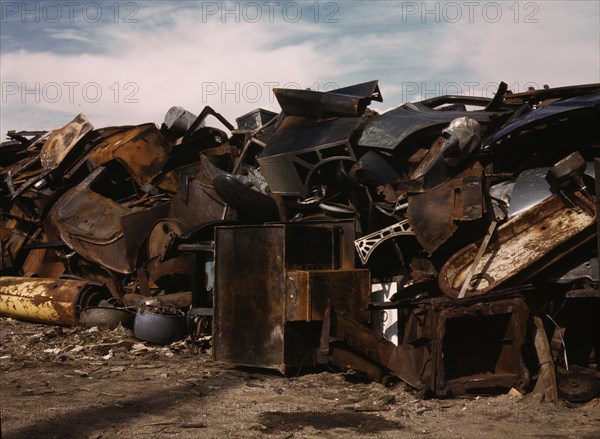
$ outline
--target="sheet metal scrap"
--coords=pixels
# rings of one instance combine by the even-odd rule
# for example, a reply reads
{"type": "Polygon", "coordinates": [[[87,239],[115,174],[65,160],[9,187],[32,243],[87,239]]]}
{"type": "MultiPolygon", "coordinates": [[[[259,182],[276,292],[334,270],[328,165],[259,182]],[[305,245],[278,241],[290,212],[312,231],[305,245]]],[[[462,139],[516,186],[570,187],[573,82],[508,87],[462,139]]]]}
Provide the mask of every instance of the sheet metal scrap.
{"type": "MultiPolygon", "coordinates": [[[[373,118],[367,123],[358,140],[358,145],[365,147],[391,151],[410,148],[419,143],[431,143],[452,120],[463,117],[468,117],[475,120],[487,129],[488,125],[492,127],[507,119],[514,109],[502,104],[499,109],[489,108],[492,99],[449,95],[414,103],[408,103],[373,118]],[[436,111],[435,108],[444,104],[457,102],[486,107],[488,109],[473,111],[436,111]]],[[[499,88],[498,95],[503,96],[503,92],[499,88]]]]}
{"type": "Polygon", "coordinates": [[[57,253],[57,250],[64,248],[63,242],[48,242],[47,236],[43,235],[40,240],[35,240],[38,242],[31,242],[27,245],[27,249],[31,249],[22,265],[22,269],[26,277],[58,278],[65,273],[65,265],[57,253]]]}
{"type": "Polygon", "coordinates": [[[91,171],[113,160],[117,161],[124,166],[137,185],[142,188],[151,183],[159,174],[167,161],[171,146],[154,124],[145,124],[129,128],[117,132],[106,137],[87,155],[86,160],[91,171]]]}
{"type": "Polygon", "coordinates": [[[351,221],[334,222],[308,222],[228,227],[217,227],[215,234],[215,265],[213,353],[216,359],[246,365],[277,369],[283,373],[295,367],[314,365],[319,362],[318,345],[321,322],[327,299],[338,301],[341,307],[357,318],[366,319],[366,305],[370,290],[369,270],[354,269],[353,226],[351,221]]]}
{"type": "Polygon", "coordinates": [[[394,375],[424,394],[429,390],[440,396],[461,394],[482,389],[503,388],[523,388],[529,383],[529,373],[523,362],[522,351],[525,340],[529,310],[522,296],[517,293],[527,292],[527,287],[519,290],[505,290],[484,301],[476,299],[449,300],[440,298],[414,302],[400,306],[402,318],[400,322],[400,342],[398,347],[366,326],[345,315],[329,309],[324,321],[321,342],[321,351],[327,355],[330,361],[342,368],[353,368],[363,372],[378,381],[384,381],[394,375]]]}
{"type": "Polygon", "coordinates": [[[8,170],[6,177],[6,183],[13,200],[32,188],[37,189],[43,188],[53,178],[52,174],[57,172],[58,168],[62,166],[68,157],[73,160],[75,150],[82,141],[94,128],[84,115],[80,114],[65,126],[39,138],[29,147],[33,148],[40,147],[39,154],[21,162],[19,168],[12,168],[8,170]]]}
{"type": "Polygon", "coordinates": [[[168,211],[168,204],[150,209],[145,209],[140,206],[128,207],[90,189],[107,171],[105,167],[99,167],[78,185],[69,191],[54,205],[49,214],[50,221],[59,233],[62,240],[71,248],[86,259],[97,262],[104,267],[119,273],[130,274],[136,266],[137,251],[147,236],[151,227],[157,219],[166,215],[168,211]]]}
{"type": "Polygon", "coordinates": [[[26,270],[49,276],[70,273],[106,283],[112,293],[145,302],[162,288],[181,305],[210,307],[214,297],[214,351],[216,359],[282,370],[324,362],[326,353],[337,365],[362,368],[376,380],[395,375],[423,392],[451,395],[489,387],[524,386],[529,379],[520,355],[528,310],[520,294],[530,293],[522,284],[532,279],[572,301],[597,298],[597,273],[588,269],[598,250],[590,250],[597,220],[592,199],[590,160],[597,155],[600,84],[512,93],[502,83],[493,99],[447,95],[404,105],[380,115],[368,108],[373,101],[383,101],[377,80],[326,92],[275,89],[274,93],[283,111],[277,115],[260,109],[238,118],[238,130],[208,106],[197,116],[179,107],[170,109],[160,130],[152,124],[94,129],[82,115],[63,128],[49,133],[13,133],[2,147],[0,200],[2,212],[2,274],[21,274],[26,270]],[[398,279],[399,289],[390,302],[369,304],[372,309],[394,308],[400,316],[397,347],[366,327],[370,278],[380,283],[398,279]],[[199,274],[207,260],[214,260],[216,264],[214,295],[199,274]],[[204,122],[212,114],[230,130],[232,136],[204,122]],[[489,247],[477,244],[490,222],[499,226],[491,229],[489,247]],[[362,259],[369,269],[356,269],[355,254],[362,259]],[[326,316],[327,300],[340,312],[326,316]],[[551,169],[556,160],[580,150],[551,169]],[[464,283],[467,297],[456,299],[464,283]],[[482,110],[466,111],[466,105],[475,105],[482,110]],[[474,273],[473,282],[464,282],[469,272],[474,273]],[[210,258],[197,254],[210,248],[210,258]],[[497,291],[513,285],[516,290],[497,291]]]}
{"type": "MultiPolygon", "coordinates": [[[[536,206],[526,211],[499,227],[495,236],[477,265],[472,283],[467,290],[467,295],[478,295],[487,293],[509,282],[513,284],[526,281],[530,277],[593,238],[595,234],[596,218],[594,204],[578,192],[570,192],[566,197],[556,194],[546,199],[536,206]]],[[[467,272],[471,266],[479,247],[475,244],[470,244],[448,259],[440,271],[439,286],[443,293],[451,297],[457,297],[467,272]]]]}
{"type": "MultiPolygon", "coordinates": [[[[327,356],[329,361],[344,369],[351,368],[364,373],[376,382],[382,382],[398,373],[393,369],[403,361],[397,346],[372,330],[367,326],[349,317],[343,313],[337,313],[334,307],[329,306],[325,312],[321,335],[320,348],[321,353],[327,356]]],[[[413,383],[415,387],[420,388],[420,383],[413,383]]],[[[410,378],[404,377],[404,381],[411,382],[410,378]]]]}
{"type": "Polygon", "coordinates": [[[298,116],[318,118],[327,117],[350,117],[359,116],[364,113],[368,105],[373,101],[384,102],[378,86],[378,81],[371,81],[325,92],[305,90],[273,88],[273,92],[284,114],[291,116],[298,116]]]}
{"type": "Polygon", "coordinates": [[[479,163],[475,163],[472,167],[468,168],[456,177],[443,184],[435,189],[424,192],[409,195],[407,216],[417,239],[425,251],[430,255],[434,252],[453,235],[457,228],[455,221],[470,221],[482,218],[485,211],[485,201],[483,193],[483,168],[479,163]]]}
{"type": "Polygon", "coordinates": [[[441,303],[433,307],[436,334],[432,343],[432,390],[439,395],[461,394],[471,390],[500,387],[523,389],[528,383],[530,378],[529,373],[523,362],[522,351],[525,340],[529,309],[523,297],[516,297],[487,301],[473,301],[441,303]]]}
{"type": "Polygon", "coordinates": [[[309,192],[310,186],[319,183],[319,173],[323,171],[323,165],[333,161],[356,161],[351,138],[354,133],[370,114],[367,110],[367,105],[373,100],[383,101],[376,81],[370,82],[328,92],[318,92],[306,90],[275,89],[274,92],[282,108],[282,117],[274,129],[265,140],[265,147],[258,157],[258,162],[272,192],[288,196],[306,197],[309,192]]]}
{"type": "MultiPolygon", "coordinates": [[[[152,124],[94,129],[85,116],[80,115],[64,127],[49,133],[12,133],[11,148],[18,146],[21,153],[0,172],[3,184],[0,189],[2,215],[0,271],[4,274],[21,274],[25,272],[58,275],[65,272],[105,281],[115,295],[123,295],[123,285],[138,285],[135,278],[137,271],[146,261],[144,245],[154,224],[160,219],[172,217],[183,220],[185,232],[223,218],[225,206],[212,187],[214,174],[230,171],[239,150],[234,146],[221,147],[227,140],[227,135],[219,130],[200,125],[208,114],[219,115],[205,109],[198,118],[193,117],[183,134],[188,136],[183,143],[174,147],[173,133],[158,129],[152,124]],[[171,204],[171,198],[176,192],[178,197],[171,204]],[[200,161],[198,151],[203,151],[200,161]],[[182,167],[189,169],[187,175],[182,167]]],[[[171,260],[167,265],[152,265],[153,273],[159,272],[168,277],[167,268],[172,267],[176,276],[183,266],[174,267],[171,260]]]]}
{"type": "Polygon", "coordinates": [[[317,169],[328,162],[344,160],[354,161],[356,157],[350,142],[350,138],[361,122],[361,117],[352,117],[328,119],[320,121],[299,116],[286,116],[278,126],[274,134],[258,158],[258,162],[272,192],[288,196],[306,197],[309,192],[313,175],[318,176],[317,169]]]}
{"type": "Polygon", "coordinates": [[[83,114],[79,114],[76,118],[64,127],[60,129],[52,131],[42,147],[39,156],[42,167],[46,172],[56,169],[79,142],[89,133],[93,130],[93,126],[87,118],[83,114]]]}
{"type": "Polygon", "coordinates": [[[177,220],[182,226],[182,234],[200,225],[221,219],[225,216],[226,204],[219,196],[214,185],[215,178],[229,170],[227,165],[224,170],[215,165],[218,157],[225,157],[228,163],[232,149],[223,150],[220,146],[218,153],[213,156],[207,155],[208,151],[200,155],[200,171],[189,173],[183,171],[180,175],[177,193],[172,199],[170,211],[168,217],[177,220]]]}

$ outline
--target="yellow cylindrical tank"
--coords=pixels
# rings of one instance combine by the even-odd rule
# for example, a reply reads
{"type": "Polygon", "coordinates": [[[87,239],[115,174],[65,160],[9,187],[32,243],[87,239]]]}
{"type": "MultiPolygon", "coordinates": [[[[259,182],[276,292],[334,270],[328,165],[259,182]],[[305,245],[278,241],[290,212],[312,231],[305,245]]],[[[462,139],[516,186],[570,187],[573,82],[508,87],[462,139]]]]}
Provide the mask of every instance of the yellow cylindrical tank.
{"type": "Polygon", "coordinates": [[[17,319],[49,324],[68,326],[77,326],[79,312],[89,306],[96,306],[103,299],[109,299],[111,295],[108,290],[102,285],[83,280],[44,278],[10,277],[0,277],[0,314],[17,319]]]}

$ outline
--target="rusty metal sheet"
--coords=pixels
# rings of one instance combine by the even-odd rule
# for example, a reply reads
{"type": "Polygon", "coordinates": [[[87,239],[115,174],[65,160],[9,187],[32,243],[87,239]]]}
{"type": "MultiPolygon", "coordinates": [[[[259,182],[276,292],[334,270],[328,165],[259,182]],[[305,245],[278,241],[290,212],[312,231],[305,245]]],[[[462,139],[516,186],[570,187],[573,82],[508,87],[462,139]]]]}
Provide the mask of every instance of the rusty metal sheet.
{"type": "Polygon", "coordinates": [[[98,144],[103,142],[106,138],[120,134],[118,133],[123,133],[134,127],[132,126],[120,126],[116,127],[105,127],[94,130],[88,142],[86,142],[85,149],[79,157],[67,166],[61,176],[66,180],[70,180],[84,164],[85,165],[88,157],[88,153],[94,149],[98,144]]]}
{"type": "MultiPolygon", "coordinates": [[[[321,277],[314,291],[334,297],[343,297],[344,289],[336,285],[338,292],[325,291],[328,285],[333,285],[333,278],[328,278],[333,271],[344,268],[349,274],[334,274],[330,276],[347,281],[344,276],[356,277],[363,287],[352,287],[359,295],[364,288],[367,296],[369,291],[365,281],[369,274],[362,270],[354,270],[354,253],[352,245],[354,230],[352,221],[335,222],[309,222],[274,224],[255,226],[219,227],[215,229],[214,342],[214,355],[216,359],[243,365],[257,366],[276,369],[283,373],[290,368],[309,365],[317,361],[317,350],[320,331],[318,321],[306,321],[306,312],[299,311],[303,321],[287,321],[287,309],[293,316],[292,305],[285,305],[288,300],[295,300],[286,289],[286,279],[289,273],[300,270],[322,270],[313,279],[321,277]]],[[[316,297],[311,303],[311,319],[316,319],[324,308],[323,297],[316,297]]],[[[364,299],[354,298],[358,302],[364,299]]]]}
{"type": "MultiPolygon", "coordinates": [[[[594,237],[596,224],[595,205],[578,192],[570,192],[567,198],[557,193],[499,227],[475,269],[472,283],[467,290],[467,295],[479,295],[484,294],[510,281],[514,284],[524,281],[594,237]]],[[[468,272],[480,247],[473,243],[453,255],[441,269],[438,281],[441,290],[450,297],[457,297],[468,272]]]]}
{"type": "Polygon", "coordinates": [[[455,174],[459,168],[479,146],[481,137],[481,128],[478,122],[468,117],[463,117],[452,120],[449,125],[443,130],[442,135],[434,141],[424,157],[408,178],[400,183],[399,188],[409,192],[423,192],[437,188],[455,174]]]}
{"type": "Polygon", "coordinates": [[[446,302],[435,306],[435,334],[432,345],[433,370],[432,389],[439,395],[462,394],[473,390],[499,387],[506,388],[523,388],[528,384],[529,374],[523,363],[522,348],[525,340],[529,310],[522,296],[510,298],[476,303],[466,301],[461,303],[446,302]]]}
{"type": "MultiPolygon", "coordinates": [[[[65,267],[61,258],[57,254],[55,248],[40,248],[31,250],[26,259],[23,263],[22,268],[23,273],[28,274],[34,274],[39,277],[46,278],[57,278],[65,272],[65,267]]],[[[41,242],[48,242],[47,238],[45,235],[41,242]]]]}
{"type": "Polygon", "coordinates": [[[206,223],[222,219],[226,208],[225,203],[220,199],[215,190],[213,184],[214,178],[224,172],[216,166],[203,154],[201,156],[201,168],[199,173],[195,176],[183,175],[180,178],[178,192],[173,198],[171,205],[170,218],[176,218],[181,224],[184,232],[206,223]]]}
{"type": "Polygon", "coordinates": [[[382,381],[387,377],[398,373],[392,370],[401,361],[399,348],[391,342],[365,325],[349,317],[343,313],[337,313],[334,306],[326,308],[322,329],[320,345],[321,353],[326,354],[330,361],[342,369],[351,368],[365,373],[372,379],[376,381],[382,381]]]}
{"type": "Polygon", "coordinates": [[[432,373],[431,342],[435,336],[435,320],[432,310],[431,301],[424,304],[411,305],[408,309],[398,309],[399,314],[402,318],[398,322],[398,354],[390,368],[394,370],[396,375],[415,389],[431,389],[432,373]]]}
{"type": "Polygon", "coordinates": [[[346,117],[359,116],[363,114],[372,100],[384,102],[376,80],[326,92],[307,90],[274,88],[273,91],[282,110],[287,115],[310,117],[346,117]]]}
{"type": "Polygon", "coordinates": [[[127,256],[120,218],[132,212],[118,203],[90,190],[89,186],[106,170],[100,166],[77,186],[67,192],[58,200],[49,213],[50,219],[59,232],[62,240],[70,247],[86,259],[97,262],[115,271],[122,273],[130,273],[131,269],[127,256]]]}
{"type": "MultiPolygon", "coordinates": [[[[431,145],[419,162],[415,169],[411,173],[408,178],[401,182],[399,186],[404,190],[413,193],[425,192],[436,188],[449,180],[451,176],[451,173],[442,157],[442,148],[446,139],[440,135],[431,145]]],[[[420,150],[412,156],[410,160],[417,161],[423,150],[420,150]]]]}
{"type": "Polygon", "coordinates": [[[169,204],[160,205],[147,209],[138,206],[129,208],[90,190],[90,186],[105,172],[105,168],[99,167],[78,185],[67,192],[58,200],[49,213],[50,220],[59,233],[62,240],[70,247],[86,259],[97,262],[103,266],[119,273],[128,274],[132,272],[136,264],[137,252],[157,219],[168,215],[169,204]]]}
{"type": "Polygon", "coordinates": [[[182,233],[182,226],[178,220],[169,218],[163,218],[156,222],[148,235],[147,244],[147,251],[148,259],[156,259],[160,260],[164,259],[167,253],[171,248],[177,239],[182,233]]]}
{"type": "Polygon", "coordinates": [[[15,219],[4,220],[0,226],[0,243],[1,247],[0,260],[0,271],[8,273],[11,268],[16,272],[18,269],[19,261],[22,260],[23,252],[23,248],[27,242],[31,239],[36,232],[37,229],[27,224],[19,223],[15,219]]]}
{"type": "Polygon", "coordinates": [[[47,172],[57,168],[79,141],[87,134],[93,130],[93,126],[83,114],[79,114],[76,118],[62,128],[52,131],[40,151],[40,161],[43,169],[47,172]]]}
{"type": "Polygon", "coordinates": [[[282,226],[272,227],[217,227],[215,231],[215,278],[213,350],[215,359],[245,365],[249,365],[284,370],[285,278],[283,267],[284,243],[282,226]]]}
{"type": "Polygon", "coordinates": [[[168,216],[171,206],[170,202],[166,202],[143,210],[131,211],[120,218],[121,227],[123,231],[123,236],[125,241],[126,255],[127,259],[132,270],[137,266],[138,255],[141,247],[148,238],[154,224],[156,224],[159,220],[168,216]]]}
{"type": "Polygon", "coordinates": [[[346,313],[356,319],[367,322],[369,318],[367,308],[370,292],[370,272],[366,269],[359,269],[341,270],[306,270],[288,271],[286,279],[286,321],[319,321],[323,318],[328,301],[336,305],[337,309],[346,313]]]}
{"type": "Polygon", "coordinates": [[[75,280],[40,278],[8,277],[0,277],[0,314],[14,318],[42,323],[69,326],[78,325],[78,316],[80,311],[90,306],[97,306],[101,300],[110,298],[111,296],[108,290],[101,285],[82,280],[75,280]]]}
{"type": "Polygon", "coordinates": [[[95,169],[100,166],[105,164],[112,160],[117,160],[126,168],[140,188],[152,182],[154,178],[161,173],[171,150],[171,144],[161,133],[154,124],[148,123],[129,128],[125,131],[117,130],[109,134],[99,143],[94,148],[87,156],[87,162],[91,169],[95,169]]]}
{"type": "Polygon", "coordinates": [[[159,257],[150,259],[146,265],[150,279],[154,282],[158,284],[158,280],[166,276],[185,275],[191,275],[192,271],[192,256],[188,254],[183,254],[163,261],[159,257]]]}
{"type": "MultiPolygon", "coordinates": [[[[12,199],[16,198],[22,193],[38,181],[42,172],[41,165],[39,159],[39,154],[21,159],[17,162],[10,165],[5,168],[0,169],[0,175],[4,180],[12,199]]],[[[4,187],[0,187],[0,194],[4,191],[4,187]]]]}
{"type": "Polygon", "coordinates": [[[407,214],[409,222],[419,243],[430,255],[452,236],[457,228],[455,221],[465,221],[478,219],[482,217],[484,210],[484,201],[482,184],[483,174],[483,167],[477,163],[470,168],[464,171],[460,175],[435,189],[423,193],[413,194],[408,197],[408,207],[407,214]]]}

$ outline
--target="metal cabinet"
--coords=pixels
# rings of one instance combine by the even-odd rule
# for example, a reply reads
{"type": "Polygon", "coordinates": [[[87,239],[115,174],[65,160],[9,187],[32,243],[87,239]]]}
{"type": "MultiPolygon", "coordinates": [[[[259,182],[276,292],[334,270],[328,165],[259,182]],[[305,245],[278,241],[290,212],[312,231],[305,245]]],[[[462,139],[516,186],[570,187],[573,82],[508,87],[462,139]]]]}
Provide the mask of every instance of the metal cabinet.
{"type": "Polygon", "coordinates": [[[359,320],[365,320],[370,288],[370,277],[368,269],[354,269],[354,228],[352,220],[335,222],[310,222],[224,227],[217,227],[215,233],[215,279],[213,349],[215,359],[245,365],[278,369],[283,373],[290,368],[312,365],[320,362],[318,351],[322,319],[328,300],[335,304],[340,311],[345,311],[359,320]]]}

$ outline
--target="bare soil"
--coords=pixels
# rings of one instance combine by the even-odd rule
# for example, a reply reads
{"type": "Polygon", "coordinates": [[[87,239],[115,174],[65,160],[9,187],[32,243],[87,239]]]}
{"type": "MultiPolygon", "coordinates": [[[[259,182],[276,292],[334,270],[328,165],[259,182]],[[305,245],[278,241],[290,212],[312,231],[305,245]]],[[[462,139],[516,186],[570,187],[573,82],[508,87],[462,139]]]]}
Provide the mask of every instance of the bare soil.
{"type": "Polygon", "coordinates": [[[1,437],[6,439],[61,438],[260,438],[271,439],[294,438],[406,438],[422,437],[443,438],[600,438],[600,405],[597,399],[585,404],[534,404],[526,397],[517,399],[504,395],[422,400],[402,384],[387,388],[380,384],[358,380],[354,374],[331,371],[307,372],[289,379],[265,370],[244,370],[214,361],[208,353],[193,353],[183,342],[164,347],[147,344],[135,339],[130,331],[120,328],[112,331],[78,328],[64,328],[26,323],[0,317],[0,389],[1,437]]]}

